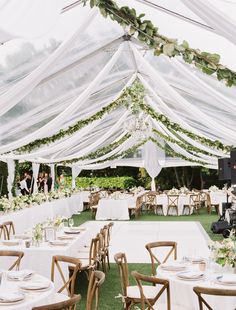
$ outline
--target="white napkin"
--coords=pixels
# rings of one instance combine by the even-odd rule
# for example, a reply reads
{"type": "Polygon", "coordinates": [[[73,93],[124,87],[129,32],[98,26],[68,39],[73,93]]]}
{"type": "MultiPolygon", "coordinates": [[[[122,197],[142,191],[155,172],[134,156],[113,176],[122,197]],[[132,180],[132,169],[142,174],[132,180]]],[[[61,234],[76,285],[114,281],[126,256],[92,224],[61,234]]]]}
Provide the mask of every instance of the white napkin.
{"type": "Polygon", "coordinates": [[[187,272],[182,272],[178,274],[178,277],[188,279],[196,279],[200,278],[204,276],[204,273],[203,273],[196,271],[185,271],[187,272]]]}
{"type": "Polygon", "coordinates": [[[15,292],[3,291],[1,289],[0,294],[0,302],[4,303],[11,302],[16,302],[24,299],[24,294],[17,292],[15,292]]]}
{"type": "Polygon", "coordinates": [[[220,278],[217,280],[220,282],[228,284],[235,284],[236,286],[236,274],[226,274],[228,275],[224,275],[220,278]]]}
{"type": "Polygon", "coordinates": [[[7,274],[7,275],[9,279],[24,280],[30,278],[34,273],[34,271],[30,270],[28,270],[24,269],[26,270],[14,271],[9,271],[7,274]]]}

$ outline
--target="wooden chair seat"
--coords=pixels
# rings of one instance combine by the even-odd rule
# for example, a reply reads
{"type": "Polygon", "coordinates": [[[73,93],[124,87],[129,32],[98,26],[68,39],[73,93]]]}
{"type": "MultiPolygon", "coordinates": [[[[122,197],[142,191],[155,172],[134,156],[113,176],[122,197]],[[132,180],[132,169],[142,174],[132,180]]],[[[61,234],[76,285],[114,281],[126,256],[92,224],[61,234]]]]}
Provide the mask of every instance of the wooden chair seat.
{"type": "MultiPolygon", "coordinates": [[[[155,286],[145,285],[147,286],[142,286],[145,296],[149,299],[153,299],[157,294],[159,290],[160,289],[156,286],[155,286]]],[[[139,299],[140,301],[140,291],[137,285],[135,286],[128,286],[127,289],[127,297],[133,299],[139,299]]]]}

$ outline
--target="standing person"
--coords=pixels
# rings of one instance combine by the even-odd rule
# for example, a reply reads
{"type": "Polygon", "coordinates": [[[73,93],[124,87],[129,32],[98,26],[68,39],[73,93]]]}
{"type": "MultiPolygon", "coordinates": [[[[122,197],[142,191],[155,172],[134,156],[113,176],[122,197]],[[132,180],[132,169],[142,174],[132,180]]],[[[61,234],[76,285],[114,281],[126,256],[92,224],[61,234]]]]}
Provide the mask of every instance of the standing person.
{"type": "Polygon", "coordinates": [[[48,179],[48,175],[46,172],[44,175],[44,194],[48,194],[48,187],[47,183],[48,179]]]}
{"type": "Polygon", "coordinates": [[[34,180],[31,173],[27,172],[25,173],[26,177],[26,179],[27,187],[30,195],[31,194],[33,193],[34,180]]]}
{"type": "Polygon", "coordinates": [[[22,195],[29,195],[29,191],[26,180],[27,180],[27,176],[25,173],[24,176],[20,182],[20,190],[22,195]]]}
{"type": "Polygon", "coordinates": [[[64,176],[65,175],[61,174],[58,179],[59,190],[63,190],[65,185],[65,181],[64,176]]]}
{"type": "Polygon", "coordinates": [[[52,189],[52,178],[50,174],[45,174],[47,178],[47,185],[48,191],[49,193],[52,189]]]}

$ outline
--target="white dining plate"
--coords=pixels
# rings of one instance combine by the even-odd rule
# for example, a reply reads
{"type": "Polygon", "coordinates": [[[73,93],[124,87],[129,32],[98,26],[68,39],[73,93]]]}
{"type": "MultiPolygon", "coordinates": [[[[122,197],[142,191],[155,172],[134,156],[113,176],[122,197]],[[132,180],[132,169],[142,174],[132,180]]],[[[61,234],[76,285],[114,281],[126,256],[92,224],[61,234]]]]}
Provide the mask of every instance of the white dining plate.
{"type": "Polygon", "coordinates": [[[15,304],[24,300],[25,296],[23,293],[19,292],[11,292],[7,291],[3,290],[5,291],[0,291],[0,305],[11,305],[15,304]]]}
{"type": "Polygon", "coordinates": [[[236,274],[229,274],[221,276],[220,276],[216,278],[216,283],[221,285],[232,286],[236,286],[236,274]]]}
{"type": "Polygon", "coordinates": [[[203,279],[205,276],[205,274],[200,272],[190,271],[186,271],[184,272],[180,272],[177,274],[177,278],[182,280],[189,281],[197,281],[203,279]]]}
{"type": "Polygon", "coordinates": [[[66,235],[61,235],[63,236],[58,236],[57,239],[60,240],[73,240],[74,238],[74,236],[66,235]]]}
{"type": "Polygon", "coordinates": [[[56,240],[52,241],[49,241],[49,244],[55,246],[64,246],[68,245],[68,242],[61,240],[56,240]]]}
{"type": "Polygon", "coordinates": [[[23,281],[31,279],[32,277],[35,273],[35,272],[31,270],[21,269],[23,270],[15,271],[8,271],[7,274],[8,279],[14,281],[23,281]]]}
{"type": "Polygon", "coordinates": [[[29,281],[31,282],[21,283],[19,286],[20,289],[26,291],[41,291],[39,292],[43,291],[48,290],[50,286],[50,282],[34,281],[29,281]]]}
{"type": "Polygon", "coordinates": [[[21,240],[17,239],[13,239],[11,240],[2,240],[2,244],[6,246],[16,246],[20,244],[21,242],[21,240]]]}

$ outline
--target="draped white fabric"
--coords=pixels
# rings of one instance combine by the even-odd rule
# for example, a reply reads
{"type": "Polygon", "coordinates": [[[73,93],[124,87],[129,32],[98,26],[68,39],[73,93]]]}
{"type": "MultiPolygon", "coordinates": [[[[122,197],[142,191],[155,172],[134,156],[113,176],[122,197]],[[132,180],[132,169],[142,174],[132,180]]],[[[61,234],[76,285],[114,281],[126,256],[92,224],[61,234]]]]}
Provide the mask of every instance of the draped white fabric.
{"type": "MultiPolygon", "coordinates": [[[[236,144],[235,131],[235,107],[236,89],[227,88],[212,76],[208,76],[185,64],[179,58],[171,59],[163,55],[156,57],[132,37],[129,42],[124,42],[123,29],[111,21],[100,16],[95,9],[91,11],[86,7],[79,6],[77,12],[81,18],[75,17],[75,21],[79,21],[77,28],[68,32],[61,44],[46,56],[27,62],[27,66],[16,66],[13,71],[3,75],[3,83],[0,82],[0,130],[1,134],[0,145],[0,158],[4,160],[9,159],[29,160],[35,163],[57,163],[76,158],[81,158],[76,165],[80,169],[99,169],[113,165],[123,165],[139,167],[146,167],[153,179],[158,174],[160,167],[184,165],[197,165],[193,162],[165,155],[164,151],[151,142],[146,143],[164,155],[155,162],[156,157],[146,156],[138,158],[133,154],[127,158],[120,159],[122,153],[141,141],[133,136],[123,143],[106,153],[92,159],[88,155],[121,139],[127,133],[125,124],[133,117],[127,107],[120,107],[67,136],[23,154],[18,154],[15,150],[30,142],[58,133],[62,129],[66,129],[80,120],[89,118],[118,98],[124,89],[138,78],[146,90],[145,102],[156,112],[164,115],[184,128],[200,136],[231,145],[236,144]],[[117,155],[119,159],[109,160],[112,155],[117,155]]],[[[217,157],[226,156],[224,152],[196,141],[184,134],[169,130],[162,122],[150,118],[151,127],[177,142],[164,141],[163,146],[191,160],[204,162],[207,167],[217,168],[217,157]],[[183,142],[204,152],[188,151],[178,144],[183,142]]],[[[159,141],[159,134],[152,133],[153,137],[159,141]]],[[[54,180],[54,167],[51,172],[54,180]]]]}
{"type": "Polygon", "coordinates": [[[48,32],[56,23],[58,19],[60,13],[63,6],[63,0],[56,0],[44,1],[43,6],[41,0],[20,0],[22,1],[14,0],[0,0],[0,42],[4,42],[18,37],[27,39],[34,38],[41,36],[48,32]]]}
{"type": "Polygon", "coordinates": [[[12,198],[12,188],[14,180],[15,170],[15,161],[11,159],[7,159],[8,175],[7,180],[8,196],[10,198],[12,198]]]}
{"type": "Polygon", "coordinates": [[[39,163],[34,163],[33,161],[32,165],[33,177],[33,191],[34,193],[38,193],[38,188],[37,184],[38,176],[40,165],[39,163]]]}
{"type": "Polygon", "coordinates": [[[151,188],[154,192],[156,190],[155,183],[155,178],[161,171],[165,163],[165,152],[159,148],[151,141],[149,141],[145,143],[144,148],[144,166],[147,172],[150,176],[152,179],[151,188]]]}
{"type": "Polygon", "coordinates": [[[76,178],[80,173],[82,170],[81,168],[76,165],[72,165],[72,189],[75,189],[76,187],[76,178]]]}
{"type": "Polygon", "coordinates": [[[50,164],[50,172],[52,180],[52,188],[51,186],[52,190],[53,190],[55,186],[55,164],[50,164]]]}
{"type": "Polygon", "coordinates": [[[191,0],[193,1],[185,0],[180,0],[189,8],[202,19],[216,30],[218,34],[226,38],[233,43],[236,44],[236,21],[232,19],[228,16],[212,5],[209,1],[205,0],[191,0]]]}

